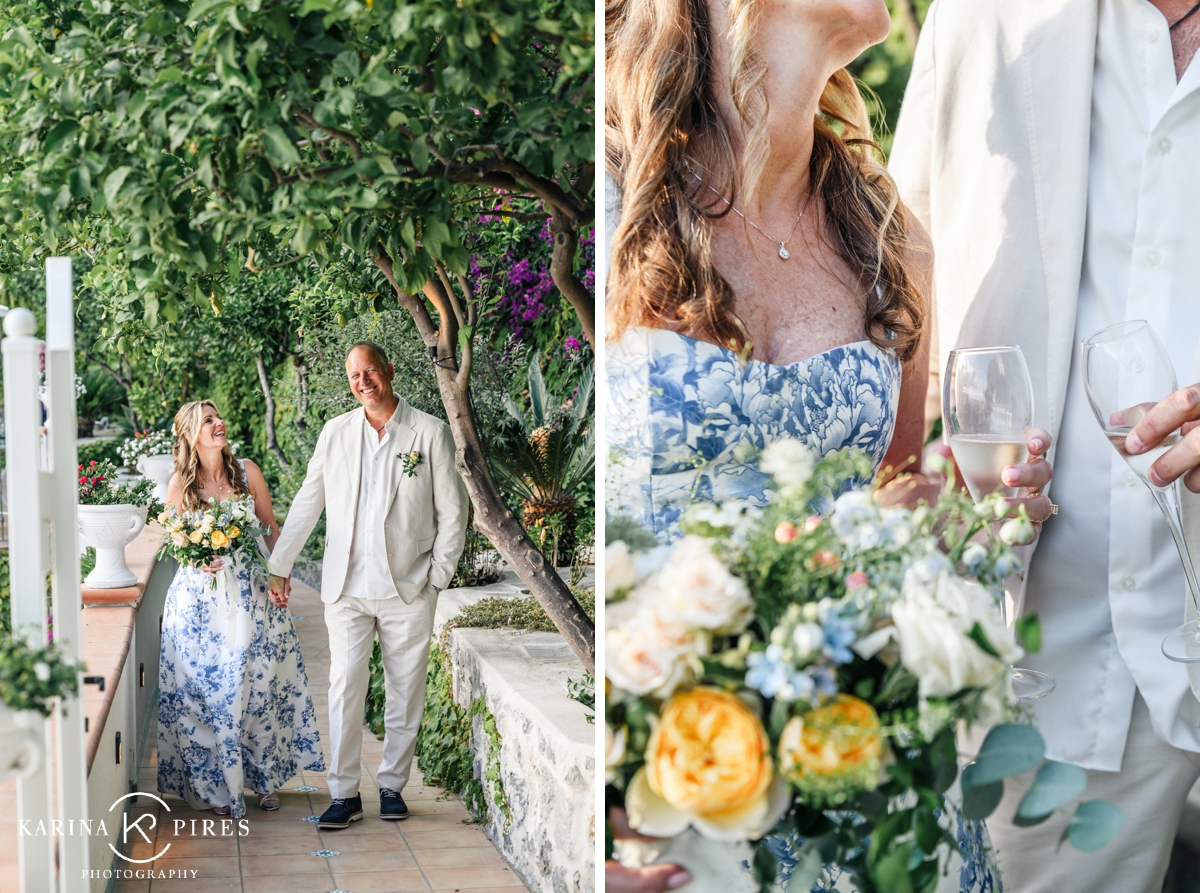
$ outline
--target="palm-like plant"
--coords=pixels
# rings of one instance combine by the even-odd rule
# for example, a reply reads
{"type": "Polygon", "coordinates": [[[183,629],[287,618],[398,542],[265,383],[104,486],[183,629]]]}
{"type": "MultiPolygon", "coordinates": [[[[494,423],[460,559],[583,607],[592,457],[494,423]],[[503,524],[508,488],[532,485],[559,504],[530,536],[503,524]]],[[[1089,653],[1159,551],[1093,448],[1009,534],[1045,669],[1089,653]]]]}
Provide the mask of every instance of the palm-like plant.
{"type": "Polygon", "coordinates": [[[549,393],[536,356],[530,364],[528,376],[529,408],[524,412],[509,395],[505,399],[506,408],[519,427],[518,436],[504,439],[489,457],[499,484],[521,503],[523,523],[528,531],[537,533],[543,545],[551,538],[555,559],[570,560],[578,492],[582,484],[593,474],[595,462],[595,431],[592,423],[593,367],[586,367],[573,396],[563,400],[549,393]]]}

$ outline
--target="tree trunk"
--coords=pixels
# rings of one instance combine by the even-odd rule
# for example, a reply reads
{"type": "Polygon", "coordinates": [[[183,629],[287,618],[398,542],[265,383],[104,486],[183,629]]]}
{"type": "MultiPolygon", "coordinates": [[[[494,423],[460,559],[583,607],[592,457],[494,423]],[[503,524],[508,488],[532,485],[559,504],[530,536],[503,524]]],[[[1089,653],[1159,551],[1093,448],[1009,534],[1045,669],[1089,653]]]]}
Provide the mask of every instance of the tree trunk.
{"type": "Polygon", "coordinates": [[[297,411],[294,423],[297,429],[302,431],[307,429],[308,393],[307,383],[308,367],[298,353],[294,357],[297,379],[297,411]]]}
{"type": "Polygon", "coordinates": [[[261,386],[264,394],[266,406],[265,419],[265,427],[267,439],[267,447],[275,456],[285,474],[290,473],[288,460],[276,441],[275,422],[275,404],[265,363],[260,352],[256,357],[256,363],[261,386]]]}
{"type": "Polygon", "coordinates": [[[548,221],[548,228],[554,239],[550,270],[553,281],[578,315],[586,335],[594,351],[598,349],[595,338],[595,299],[575,276],[573,266],[578,247],[578,237],[575,227],[561,215],[557,214],[548,221]]]}
{"type": "MultiPolygon", "coordinates": [[[[569,587],[527,536],[521,524],[505,503],[485,461],[481,441],[470,409],[468,383],[459,384],[456,356],[440,348],[435,370],[441,396],[456,447],[456,466],[466,486],[474,511],[475,529],[485,535],[534,596],[589,673],[595,674],[595,626],[571,594],[569,587]]],[[[380,253],[373,260],[392,284],[401,306],[411,314],[427,347],[436,347],[445,332],[439,333],[424,303],[398,286],[394,278],[391,259],[380,253]]],[[[444,325],[452,318],[443,313],[444,325]]]]}

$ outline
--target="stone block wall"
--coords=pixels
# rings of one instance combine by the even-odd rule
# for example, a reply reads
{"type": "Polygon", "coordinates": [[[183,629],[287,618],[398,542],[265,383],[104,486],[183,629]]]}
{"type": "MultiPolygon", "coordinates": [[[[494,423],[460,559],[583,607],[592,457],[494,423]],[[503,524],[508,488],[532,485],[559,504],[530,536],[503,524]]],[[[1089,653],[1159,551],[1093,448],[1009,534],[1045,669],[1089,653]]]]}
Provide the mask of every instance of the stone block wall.
{"type": "Polygon", "coordinates": [[[455,629],[450,634],[450,655],[454,670],[454,699],[466,709],[482,696],[502,739],[499,760],[500,775],[510,814],[508,820],[496,806],[488,781],[489,737],[483,732],[484,716],[474,716],[473,740],[476,776],[481,780],[489,801],[488,835],[528,888],[536,893],[595,893],[595,727],[584,718],[590,711],[567,696],[567,679],[582,680],[585,671],[560,635],[507,630],[455,629]]]}

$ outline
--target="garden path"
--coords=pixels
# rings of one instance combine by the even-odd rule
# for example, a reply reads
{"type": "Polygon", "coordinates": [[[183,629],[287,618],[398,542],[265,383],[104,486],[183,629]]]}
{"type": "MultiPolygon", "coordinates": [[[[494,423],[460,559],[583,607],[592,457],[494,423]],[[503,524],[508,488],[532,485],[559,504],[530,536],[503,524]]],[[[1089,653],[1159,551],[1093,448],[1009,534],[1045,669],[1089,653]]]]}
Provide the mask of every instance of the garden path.
{"type": "MultiPolygon", "coordinates": [[[[363,782],[364,819],[345,830],[321,830],[312,822],[331,802],[323,773],[301,773],[280,792],[281,809],[270,813],[257,809],[257,796],[247,796],[249,833],[242,837],[200,836],[202,819],[217,819],[211,813],[194,811],[177,799],[168,799],[170,813],[146,797],[131,809],[130,822],[139,811],[155,813],[157,837],[151,845],[139,839],[129,853],[135,859],[149,858],[171,841],[170,851],[151,865],[157,871],[196,870],[195,880],[134,880],[117,882],[114,893],[163,893],[188,889],[242,893],[436,893],[458,891],[515,893],[525,888],[457,797],[424,783],[414,764],[414,776],[403,792],[411,814],[405,821],[381,821],[378,817],[378,794],[374,779],[381,757],[382,743],[364,729],[363,782]],[[189,819],[188,830],[174,837],[172,819],[189,819]],[[197,836],[187,833],[195,817],[197,836]]],[[[290,605],[297,627],[328,763],[328,721],[327,706],[329,646],[319,593],[296,582],[290,605]]],[[[156,727],[150,724],[138,789],[149,792],[156,791],[156,727]]],[[[212,830],[219,833],[219,819],[212,830]]]]}

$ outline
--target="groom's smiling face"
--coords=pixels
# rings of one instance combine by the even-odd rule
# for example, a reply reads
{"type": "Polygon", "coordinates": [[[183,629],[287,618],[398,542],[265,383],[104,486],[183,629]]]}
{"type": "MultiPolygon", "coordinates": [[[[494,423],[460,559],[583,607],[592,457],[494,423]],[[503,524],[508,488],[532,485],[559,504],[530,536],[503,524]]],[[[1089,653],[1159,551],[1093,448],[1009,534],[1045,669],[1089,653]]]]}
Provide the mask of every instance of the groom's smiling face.
{"type": "Polygon", "coordinates": [[[394,375],[392,365],[383,366],[374,351],[360,347],[351,352],[346,361],[346,370],[352,393],[368,410],[390,406],[393,398],[392,380],[394,375]]]}

